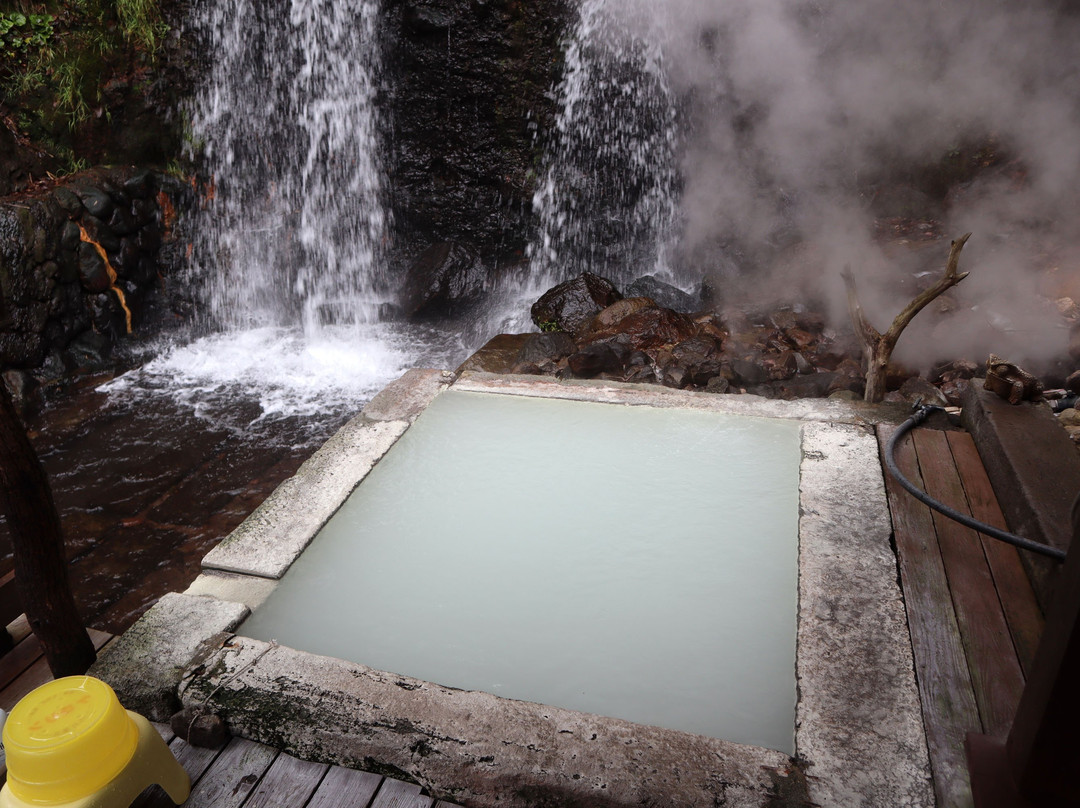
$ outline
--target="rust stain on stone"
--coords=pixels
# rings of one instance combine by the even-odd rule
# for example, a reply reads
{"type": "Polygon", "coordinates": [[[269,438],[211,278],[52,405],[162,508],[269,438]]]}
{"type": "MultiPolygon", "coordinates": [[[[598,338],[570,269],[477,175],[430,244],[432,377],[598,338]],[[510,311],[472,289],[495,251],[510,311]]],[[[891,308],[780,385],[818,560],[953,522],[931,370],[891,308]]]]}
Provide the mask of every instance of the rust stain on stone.
{"type": "Polygon", "coordinates": [[[116,295],[125,314],[126,328],[126,333],[132,333],[132,315],[123,292],[118,285],[118,277],[107,256],[105,249],[97,242],[91,238],[83,225],[79,222],[80,239],[92,245],[103,260],[110,282],[110,288],[116,295]]]}

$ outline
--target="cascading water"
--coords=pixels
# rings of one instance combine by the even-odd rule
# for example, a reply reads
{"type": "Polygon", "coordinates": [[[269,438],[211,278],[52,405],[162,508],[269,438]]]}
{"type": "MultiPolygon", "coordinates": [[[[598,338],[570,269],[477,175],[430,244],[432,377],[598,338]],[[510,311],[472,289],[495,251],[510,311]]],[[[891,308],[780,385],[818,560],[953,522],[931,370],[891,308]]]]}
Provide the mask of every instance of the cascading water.
{"type": "Polygon", "coordinates": [[[648,273],[668,282],[676,281],[669,257],[678,226],[679,164],[678,104],[665,70],[663,14],[643,0],[581,0],[579,17],[567,44],[565,74],[557,89],[559,112],[545,158],[544,171],[532,201],[538,220],[537,234],[529,246],[529,276],[512,291],[512,321],[527,322],[529,304],[555,283],[589,270],[622,285],[648,273]]]}
{"type": "Polygon", "coordinates": [[[209,264],[209,311],[215,322],[230,329],[302,324],[306,334],[315,336],[324,325],[377,322],[379,303],[387,300],[387,284],[380,259],[388,223],[383,202],[379,112],[375,99],[381,64],[378,1],[296,0],[268,4],[245,0],[216,4],[205,19],[208,53],[214,54],[210,74],[193,104],[191,125],[202,148],[203,166],[214,192],[197,231],[197,258],[209,264]]]}
{"type": "Polygon", "coordinates": [[[213,0],[199,5],[190,24],[210,64],[189,110],[193,151],[207,184],[193,225],[193,285],[203,291],[200,312],[211,334],[169,351],[115,385],[163,387],[212,418],[238,397],[258,400],[260,417],[284,415],[317,416],[356,409],[372,394],[411,365],[452,366],[463,357],[460,342],[443,331],[380,321],[380,312],[394,298],[384,256],[390,222],[384,198],[383,135],[386,129],[377,100],[382,75],[381,0],[213,0]]]}

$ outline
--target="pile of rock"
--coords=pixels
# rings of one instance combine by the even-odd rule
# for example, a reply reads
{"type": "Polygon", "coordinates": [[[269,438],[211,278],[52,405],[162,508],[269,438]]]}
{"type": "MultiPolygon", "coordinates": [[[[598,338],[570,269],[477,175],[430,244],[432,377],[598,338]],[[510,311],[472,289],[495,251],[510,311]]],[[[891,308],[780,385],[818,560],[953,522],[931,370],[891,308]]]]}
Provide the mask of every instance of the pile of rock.
{"type": "MultiPolygon", "coordinates": [[[[865,383],[858,344],[851,333],[840,333],[827,327],[824,315],[795,305],[755,314],[733,309],[689,313],[659,304],[656,297],[693,302],[685,293],[651,278],[649,288],[656,294],[624,297],[610,281],[587,272],[548,290],[532,307],[532,319],[542,333],[523,335],[509,371],[524,374],[547,374],[565,378],[599,378],[629,382],[659,383],[670,387],[717,392],[746,392],[773,398],[830,397],[860,399],[865,383]]],[[[899,365],[890,366],[888,399],[942,404],[958,403],[965,386],[980,368],[975,363],[962,360],[936,367],[928,380],[899,365]]]]}
{"type": "Polygon", "coordinates": [[[59,183],[49,183],[0,200],[0,370],[9,387],[17,392],[34,383],[31,375],[48,380],[102,365],[118,339],[139,330],[150,299],[163,284],[159,254],[185,187],[174,179],[148,170],[114,168],[90,170],[59,183]]]}

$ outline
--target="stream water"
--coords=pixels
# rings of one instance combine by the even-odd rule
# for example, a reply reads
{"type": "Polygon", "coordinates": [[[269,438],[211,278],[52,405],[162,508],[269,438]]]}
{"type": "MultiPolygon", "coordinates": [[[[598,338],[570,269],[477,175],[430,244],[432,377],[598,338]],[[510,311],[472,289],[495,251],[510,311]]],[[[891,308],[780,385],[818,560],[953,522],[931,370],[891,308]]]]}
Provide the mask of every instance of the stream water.
{"type": "Polygon", "coordinates": [[[30,419],[32,437],[51,478],[68,540],[74,586],[88,624],[113,632],[123,630],[164,591],[182,589],[198,573],[199,559],[376,391],[410,367],[455,367],[478,345],[503,329],[527,330],[530,303],[552,284],[602,262],[622,281],[632,267],[666,273],[665,246],[675,224],[674,110],[656,45],[620,26],[608,0],[583,0],[559,94],[559,118],[535,201],[540,224],[528,276],[495,303],[484,321],[461,330],[382,320],[395,291],[384,254],[391,220],[385,194],[384,140],[389,124],[375,100],[384,69],[380,0],[291,0],[274,3],[241,0],[200,4],[187,34],[213,57],[187,113],[210,187],[194,221],[190,284],[204,291],[198,329],[153,344],[139,367],[116,378],[95,379],[30,419]],[[593,162],[604,169],[591,180],[584,180],[593,162]]]}

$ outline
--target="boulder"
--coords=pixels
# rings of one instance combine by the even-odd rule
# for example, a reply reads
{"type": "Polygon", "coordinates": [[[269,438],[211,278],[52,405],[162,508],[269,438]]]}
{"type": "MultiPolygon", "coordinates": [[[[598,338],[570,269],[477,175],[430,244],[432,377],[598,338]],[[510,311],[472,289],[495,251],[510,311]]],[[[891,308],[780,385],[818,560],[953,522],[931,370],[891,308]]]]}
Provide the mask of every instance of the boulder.
{"type": "Polygon", "coordinates": [[[572,333],[576,332],[599,312],[623,297],[609,280],[585,271],[577,277],[559,284],[545,292],[531,307],[532,321],[543,331],[559,330],[572,333]]]}
{"type": "Polygon", "coordinates": [[[603,373],[612,374],[622,374],[631,354],[630,350],[626,345],[614,340],[607,341],[591,343],[578,352],[568,357],[568,365],[571,372],[576,376],[582,378],[592,378],[603,373]]]}
{"type": "Polygon", "coordinates": [[[401,296],[401,308],[409,318],[421,318],[457,315],[478,302],[489,288],[489,276],[477,252],[470,246],[458,242],[446,241],[432,245],[422,252],[408,270],[406,284],[401,296]]]}
{"type": "Polygon", "coordinates": [[[706,386],[713,377],[720,375],[723,369],[723,359],[719,343],[713,337],[701,335],[685,340],[672,347],[672,358],[676,366],[683,368],[685,384],[700,386],[706,386]]]}
{"type": "Polygon", "coordinates": [[[630,297],[619,300],[602,310],[589,321],[587,325],[583,326],[581,334],[582,338],[591,340],[617,333],[619,323],[627,317],[636,312],[646,308],[654,308],[658,304],[650,297],[630,297]]]}
{"type": "Polygon", "coordinates": [[[692,319],[686,315],[669,309],[655,307],[642,309],[622,319],[617,326],[616,332],[626,340],[632,349],[645,351],[665,345],[674,345],[697,335],[697,329],[692,319]]]}
{"type": "Polygon", "coordinates": [[[647,297],[653,299],[660,306],[673,309],[682,312],[691,312],[700,308],[701,296],[688,294],[677,287],[657,279],[655,275],[645,275],[635,280],[623,290],[627,297],[647,297]]]}
{"type": "Polygon", "coordinates": [[[549,332],[547,333],[529,334],[517,356],[517,363],[539,365],[545,361],[556,361],[577,352],[577,344],[571,336],[563,332],[549,332]]]}

